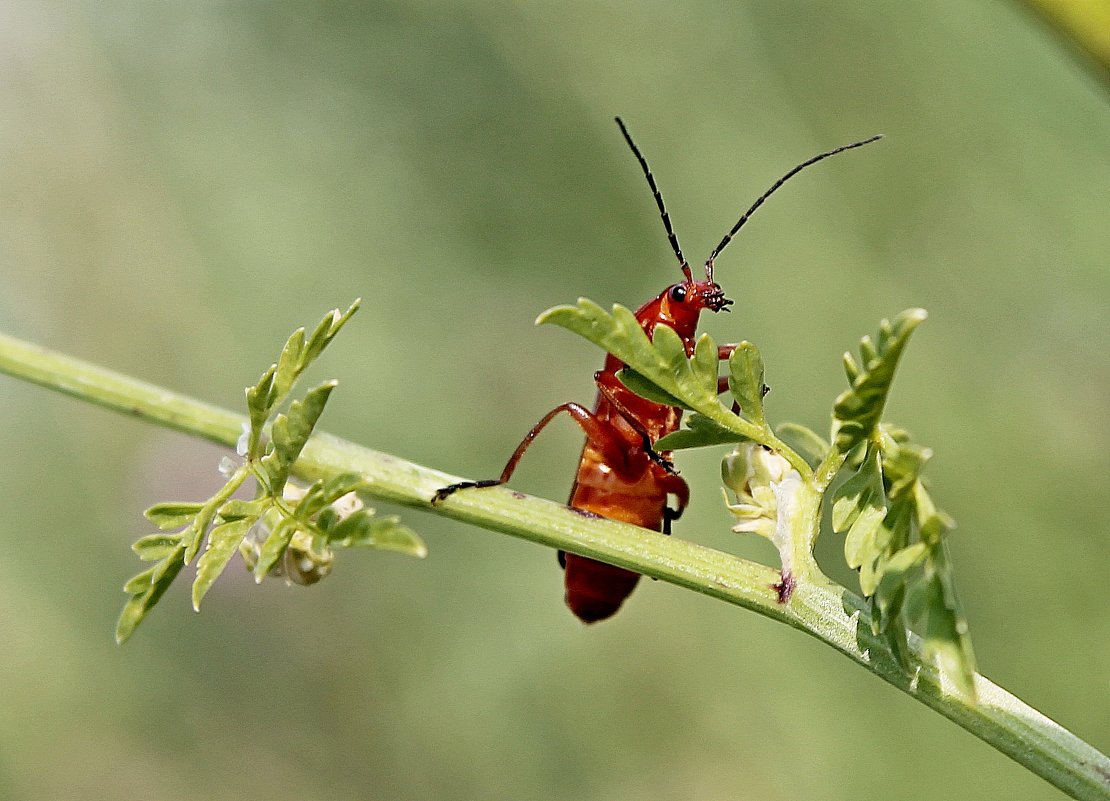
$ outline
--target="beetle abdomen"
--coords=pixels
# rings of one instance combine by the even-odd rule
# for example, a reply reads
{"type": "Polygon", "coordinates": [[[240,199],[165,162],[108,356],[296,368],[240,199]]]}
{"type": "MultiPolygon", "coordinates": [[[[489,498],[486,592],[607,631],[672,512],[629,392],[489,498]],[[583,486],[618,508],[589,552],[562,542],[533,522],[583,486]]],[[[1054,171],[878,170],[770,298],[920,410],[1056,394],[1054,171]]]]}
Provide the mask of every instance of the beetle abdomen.
{"type": "Polygon", "coordinates": [[[565,554],[566,604],[577,617],[585,623],[600,621],[613,615],[634,589],[640,577],[637,573],[573,554],[565,554]]]}

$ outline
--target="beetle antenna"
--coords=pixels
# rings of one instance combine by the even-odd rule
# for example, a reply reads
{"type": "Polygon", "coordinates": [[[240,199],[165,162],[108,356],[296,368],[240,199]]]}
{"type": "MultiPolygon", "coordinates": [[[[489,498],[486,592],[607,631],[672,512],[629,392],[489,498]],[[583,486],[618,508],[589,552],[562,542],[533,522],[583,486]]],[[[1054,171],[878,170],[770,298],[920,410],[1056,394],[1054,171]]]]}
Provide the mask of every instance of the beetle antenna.
{"type": "Polygon", "coordinates": [[[793,168],[779,179],[754,202],[711,253],[706,263],[706,271],[708,279],[712,282],[713,263],[715,259],[729,243],[739,230],[762,204],[789,179],[804,169],[822,160],[845,151],[863,146],[881,139],[883,135],[877,135],[869,138],[836,148],[813,157],[793,168]]]}
{"type": "Polygon", "coordinates": [[[625,139],[638,161],[651,189],[665,228],[669,242],[680,263],[681,269],[688,280],[692,280],[689,267],[682,253],[678,240],[671,223],[670,218],[653,175],[643,155],[634,142],[620,117],[614,118],[625,139]]]}

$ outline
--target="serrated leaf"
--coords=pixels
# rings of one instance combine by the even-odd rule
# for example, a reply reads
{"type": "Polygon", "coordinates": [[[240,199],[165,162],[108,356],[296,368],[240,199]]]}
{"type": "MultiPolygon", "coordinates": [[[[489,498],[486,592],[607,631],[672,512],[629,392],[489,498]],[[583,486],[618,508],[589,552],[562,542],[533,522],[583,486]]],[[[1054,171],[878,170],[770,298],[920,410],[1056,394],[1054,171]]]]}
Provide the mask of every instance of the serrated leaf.
{"type": "Polygon", "coordinates": [[[225,523],[246,518],[256,519],[264,513],[272,505],[272,500],[268,496],[249,501],[232,498],[219,507],[219,516],[225,523]]]}
{"type": "MultiPolygon", "coordinates": [[[[181,546],[182,536],[178,534],[159,534],[145,535],[131,545],[132,551],[143,561],[158,561],[167,557],[181,546]]],[[[125,588],[125,592],[134,592],[132,591],[125,588]]]]}
{"type": "Polygon", "coordinates": [[[668,451],[722,444],[743,442],[747,440],[744,436],[723,427],[701,414],[693,413],[685,421],[685,427],[661,438],[653,446],[660,451],[668,451]]]}
{"type": "Polygon", "coordinates": [[[371,510],[364,509],[355,512],[333,526],[328,532],[328,542],[340,547],[351,547],[357,544],[363,544],[359,541],[364,537],[372,524],[378,519],[371,510]]]}
{"type": "Polygon", "coordinates": [[[273,528],[259,550],[259,555],[253,571],[256,582],[261,582],[266,575],[283,555],[297,529],[296,522],[285,518],[273,528]]]}
{"type": "MultiPolygon", "coordinates": [[[[882,548],[876,537],[880,533],[886,512],[884,508],[872,505],[865,505],[848,530],[845,539],[845,554],[850,566],[856,569],[868,561],[875,561],[881,552],[882,548]]],[[[865,595],[870,595],[874,588],[867,586],[862,588],[865,595]]]]}
{"type": "Polygon", "coordinates": [[[891,598],[913,584],[911,572],[922,570],[929,551],[928,546],[919,542],[910,545],[900,550],[884,563],[882,576],[874,593],[874,600],[883,616],[891,612],[891,598]]]}
{"type": "Polygon", "coordinates": [[[326,505],[323,496],[323,489],[324,481],[321,479],[314,482],[305,490],[303,495],[296,501],[293,516],[305,524],[326,505]]]}
{"type": "Polygon", "coordinates": [[[831,447],[827,441],[815,432],[808,428],[799,424],[787,422],[776,427],[776,435],[806,460],[811,467],[815,467],[823,461],[831,447]]]}
{"type": "Polygon", "coordinates": [[[247,451],[245,455],[249,458],[256,458],[261,441],[263,428],[273,408],[277,402],[274,391],[274,376],[278,365],[272,364],[262,375],[258,383],[251,387],[247,387],[245,391],[250,425],[250,430],[247,442],[247,451]]]}
{"type": "Polygon", "coordinates": [[[846,375],[850,384],[854,383],[862,371],[850,352],[844,352],[842,359],[846,375]]]}
{"type": "Polygon", "coordinates": [[[326,534],[340,521],[339,512],[332,506],[326,506],[319,514],[314,522],[315,527],[326,534]]]}
{"type": "Polygon", "coordinates": [[[139,585],[125,605],[117,622],[115,636],[117,644],[122,644],[130,637],[149,611],[160,599],[184,566],[184,549],[180,547],[158,565],[139,575],[149,577],[139,585]]]}
{"type": "Polygon", "coordinates": [[[691,409],[677,398],[663,390],[643,376],[630,368],[625,368],[617,374],[618,379],[630,390],[636,394],[651,401],[662,405],[676,407],[686,410],[691,409]]]}
{"type": "Polygon", "coordinates": [[[928,623],[924,637],[925,652],[954,683],[964,695],[974,698],[975,659],[965,617],[955,589],[955,582],[946,543],[942,542],[931,550],[932,559],[930,565],[934,588],[928,597],[928,623]]]}
{"type": "MultiPolygon", "coordinates": [[[[196,608],[252,527],[274,505],[274,496],[284,490],[289,471],[311,434],[335,382],[329,382],[307,393],[305,399],[291,403],[289,411],[274,422],[274,436],[265,452],[262,447],[264,427],[302,373],[359,308],[357,299],[343,315],[336,309],[324,317],[307,339],[303,328],[292,333],[277,359],[245,393],[250,421],[245,443],[246,462],[228,471],[229,477],[223,488],[205,503],[163,503],[150,508],[146,516],[163,531],[185,527],[178,535],[147,535],[132,546],[141,560],[163,560],[126,582],[130,596],[117,625],[117,641],[126,639],[184,566],[195,558],[207,538],[208,547],[198,561],[197,576],[193,586],[193,603],[196,608]],[[266,472],[258,477],[259,481],[264,496],[251,501],[232,498],[260,457],[266,472]]],[[[362,483],[362,477],[349,473],[322,482],[295,507],[298,514],[308,518],[362,483]]],[[[260,575],[264,575],[284,551],[297,529],[296,525],[279,523],[260,549],[260,575]]],[[[256,542],[243,550],[253,556],[256,542]]],[[[317,531],[315,538],[323,542],[327,537],[317,531]]]]}
{"type": "Polygon", "coordinates": [[[163,565],[155,565],[131,577],[123,586],[123,592],[130,595],[142,594],[152,586],[156,576],[160,576],[164,571],[163,565]]]}
{"type": "Polygon", "coordinates": [[[336,381],[332,380],[323,383],[308,392],[303,400],[292,402],[287,418],[289,438],[283,445],[283,458],[291,463],[296,460],[312,432],[324,408],[331,393],[337,385],[336,381]]]}
{"type": "MultiPolygon", "coordinates": [[[[862,532],[850,530],[844,546],[848,561],[859,564],[860,587],[868,600],[873,632],[882,633],[894,652],[909,668],[916,659],[906,641],[907,628],[923,635],[920,656],[933,663],[959,692],[973,698],[975,664],[967,624],[958,600],[945,538],[954,521],[937,508],[921,481],[921,473],[932,452],[912,442],[906,431],[883,424],[867,437],[866,448],[858,473],[842,486],[834,503],[833,516],[838,529],[849,524],[853,529],[866,523],[865,498],[876,491],[874,477],[877,471],[886,497],[887,511],[880,527],[862,532]]],[[[870,367],[886,359],[891,347],[906,337],[897,323],[881,328],[870,367]]]]}
{"type": "Polygon", "coordinates": [[[277,363],[271,365],[263,373],[256,384],[246,389],[246,394],[248,409],[252,419],[260,419],[264,421],[272,407],[274,379],[277,368],[277,363]]]}
{"type": "Polygon", "coordinates": [[[703,392],[714,399],[718,398],[718,377],[719,351],[713,339],[707,334],[702,334],[696,341],[693,355],[690,361],[690,367],[692,374],[696,380],[700,380],[703,392]]]}
{"type": "Polygon", "coordinates": [[[834,494],[832,521],[834,532],[846,532],[844,544],[845,559],[849,566],[860,570],[860,585],[865,597],[872,596],[882,576],[881,565],[890,543],[890,538],[887,520],[890,511],[884,487],[882,459],[878,447],[869,447],[857,470],[834,494]]]}
{"type": "MultiPolygon", "coordinates": [[[[852,380],[852,386],[838,397],[834,406],[834,443],[839,452],[846,453],[863,440],[875,437],[898,362],[912,332],[927,317],[923,309],[910,309],[899,314],[891,324],[884,320],[881,326],[883,333],[880,338],[881,348],[874,345],[869,336],[861,339],[862,369],[852,380]]],[[[846,358],[845,365],[850,377],[855,366],[846,358]]]]}
{"type": "Polygon", "coordinates": [[[886,504],[883,482],[882,463],[878,449],[870,448],[856,472],[835,491],[833,498],[832,523],[834,532],[842,533],[852,525],[865,507],[872,506],[885,510],[886,504]]]}
{"type": "Polygon", "coordinates": [[[280,493],[288,477],[289,471],[307,442],[337,382],[333,380],[324,383],[308,392],[303,400],[292,403],[287,414],[278,415],[272,426],[272,452],[262,459],[263,467],[269,475],[271,488],[274,493],[280,493]]]}
{"type": "Polygon", "coordinates": [[[143,513],[147,519],[161,530],[170,530],[177,529],[189,524],[200,510],[204,507],[204,503],[174,502],[158,503],[148,509],[143,513]]]}
{"type": "MultiPolygon", "coordinates": [[[[544,312],[537,320],[537,324],[552,323],[567,328],[606,350],[645,379],[689,408],[704,409],[718,406],[716,387],[716,364],[707,372],[704,359],[688,359],[681,339],[673,329],[661,325],[654,328],[653,341],[649,340],[632,312],[620,305],[614,305],[611,314],[592,302],[582,297],[576,306],[559,306],[544,312]]],[[[711,339],[703,337],[705,343],[698,346],[716,353],[716,348],[711,339]]]]}
{"type": "Polygon", "coordinates": [[[924,620],[928,611],[930,583],[923,581],[914,581],[907,586],[903,603],[902,614],[908,623],[924,620]]]}
{"type": "MultiPolygon", "coordinates": [[[[861,363],[865,369],[870,370],[875,368],[879,353],[872,341],[871,336],[865,335],[861,338],[860,345],[861,363]]],[[[886,319],[880,321],[880,330],[887,324],[886,319]]]]}
{"type": "Polygon", "coordinates": [[[684,342],[674,329],[664,325],[658,325],[653,330],[651,339],[656,351],[672,371],[687,361],[688,356],[684,342]]]}
{"type": "Polygon", "coordinates": [[[309,339],[304,349],[303,361],[306,366],[314,361],[360,307],[362,298],[357,298],[342,315],[338,309],[334,309],[322,319],[309,339]]]}
{"type": "Polygon", "coordinates": [[[329,533],[329,542],[339,547],[371,547],[399,552],[419,558],[424,558],[427,554],[427,548],[419,536],[410,528],[402,524],[397,516],[375,517],[365,509],[350,516],[334,527],[329,533]]]}
{"type": "Polygon", "coordinates": [[[319,355],[334,335],[332,328],[339,315],[338,309],[334,309],[323,317],[307,340],[304,350],[304,362],[311,363],[319,355]]]}
{"type": "Polygon", "coordinates": [[[291,334],[281,352],[277,361],[274,379],[274,393],[276,397],[283,398],[289,393],[303,369],[302,356],[305,344],[305,329],[302,327],[297,329],[291,334]]]}
{"type": "Polygon", "coordinates": [[[397,517],[378,518],[376,525],[372,526],[369,534],[370,544],[376,548],[400,553],[422,559],[426,557],[428,553],[427,547],[420,537],[410,528],[400,523],[397,517]]]}
{"type": "Polygon", "coordinates": [[[220,505],[221,498],[218,494],[208,501],[196,515],[193,522],[187,530],[183,541],[185,545],[184,560],[186,564],[191,563],[196,556],[203,542],[206,533],[220,505]]]}
{"type": "Polygon", "coordinates": [[[332,503],[344,496],[359,489],[366,480],[362,474],[352,472],[338,474],[329,478],[324,482],[322,493],[326,503],[332,503]]]}
{"type": "Polygon", "coordinates": [[[256,520],[252,518],[244,518],[215,526],[209,534],[207,548],[198,560],[196,577],[192,589],[192,601],[194,609],[199,611],[201,601],[212,585],[221,574],[256,520]]]}
{"type": "Polygon", "coordinates": [[[734,399],[745,417],[760,426],[765,426],[763,402],[764,392],[764,365],[761,355],[756,346],[749,342],[744,341],[739,343],[729,359],[729,387],[734,399]]]}
{"type": "Polygon", "coordinates": [[[247,388],[248,408],[253,411],[257,410],[264,411],[269,410],[265,400],[272,394],[275,374],[277,369],[277,364],[273,363],[261,375],[259,379],[254,385],[247,388]]]}

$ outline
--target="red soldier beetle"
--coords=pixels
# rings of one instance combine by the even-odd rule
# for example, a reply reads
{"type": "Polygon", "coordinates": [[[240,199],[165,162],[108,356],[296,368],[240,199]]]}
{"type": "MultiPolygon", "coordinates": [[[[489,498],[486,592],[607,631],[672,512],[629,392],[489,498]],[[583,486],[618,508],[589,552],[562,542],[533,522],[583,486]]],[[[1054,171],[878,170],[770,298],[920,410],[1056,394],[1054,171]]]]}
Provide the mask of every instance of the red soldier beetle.
{"type": "MultiPolygon", "coordinates": [[[[529,445],[551,420],[565,411],[587,435],[568,504],[576,510],[670,534],[671,522],[679,518],[689,501],[689,487],[674,469],[669,452],[656,452],[652,444],[678,429],[683,410],[650,401],[627,389],[617,375],[626,366],[610,353],[594,378],[599,392],[592,411],[574,402],[563,403],[546,414],[520,442],[498,479],[457,483],[438,489],[431,502],[436,503],[463,489],[507,484],[529,445]],[[675,509],[667,505],[671,495],[677,500],[675,509]]],[[[833,155],[874,142],[879,135],[818,154],[790,170],[758,197],[710,254],[705,263],[705,280],[696,281],[683,254],[653,174],[619,116],[616,122],[643,171],[659,211],[669,243],[678,260],[683,280],[670,286],[634,313],[649,340],[658,325],[670,326],[680,337],[689,357],[693,352],[698,321],[702,311],[725,312],[732,303],[714,279],[714,261],[756,210],[789,179],[807,167],[833,155]]],[[[611,617],[636,586],[641,574],[561,550],[557,556],[565,571],[566,604],[582,622],[590,623],[611,617]]],[[[723,345],[718,347],[718,360],[728,360],[736,345],[723,345]]],[[[728,391],[727,378],[719,379],[719,392],[728,391]]]]}

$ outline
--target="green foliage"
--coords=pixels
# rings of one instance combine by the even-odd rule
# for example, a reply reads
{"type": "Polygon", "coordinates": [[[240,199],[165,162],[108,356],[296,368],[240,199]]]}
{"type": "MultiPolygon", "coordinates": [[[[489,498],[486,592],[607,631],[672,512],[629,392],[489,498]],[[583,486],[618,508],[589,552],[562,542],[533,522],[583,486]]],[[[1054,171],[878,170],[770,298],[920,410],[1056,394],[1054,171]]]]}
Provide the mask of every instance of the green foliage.
{"type": "Polygon", "coordinates": [[[661,438],[654,444],[657,448],[664,451],[685,449],[748,441],[747,437],[722,426],[705,416],[695,413],[686,419],[685,427],[661,438]]]}
{"type": "Polygon", "coordinates": [[[695,412],[688,420],[687,429],[660,440],[658,447],[663,450],[751,440],[780,449],[785,447],[766,424],[763,414],[763,361],[754,345],[742,342],[731,357],[729,382],[744,416],[733,415],[720,401],[718,393],[718,349],[711,336],[703,335],[695,343],[693,354],[688,356],[682,340],[674,330],[664,325],[657,326],[650,341],[632,312],[620,305],[613,305],[611,314],[588,299],[580,298],[577,304],[554,307],[539,316],[536,324],[553,323],[580,335],[620,359],[628,367],[619,374],[622,382],[636,393],[651,400],[695,412]]]}
{"type": "Polygon", "coordinates": [[[796,452],[802,456],[811,467],[815,467],[822,463],[828,455],[830,450],[830,444],[818,434],[805,426],[791,422],[784,422],[775,427],[776,434],[796,452]]]}
{"type": "Polygon", "coordinates": [[[686,409],[702,410],[720,405],[717,395],[717,347],[708,335],[703,335],[696,344],[693,357],[688,359],[682,340],[673,329],[662,325],[655,328],[650,341],[632,312],[620,305],[614,305],[610,314],[588,299],[580,298],[576,306],[557,306],[537,317],[537,324],[552,323],[577,333],[615,356],[638,375],[632,381],[642,388],[664,393],[661,397],[670,400],[686,409]],[[644,382],[654,386],[648,389],[644,382]]]}
{"type": "MultiPolygon", "coordinates": [[[[660,451],[743,442],[724,462],[723,476],[736,501],[728,506],[739,521],[734,529],[771,537],[783,557],[783,569],[809,562],[820,519],[782,526],[783,493],[803,493],[803,480],[821,497],[846,463],[850,473],[831,498],[833,530],[845,534],[845,559],[858,573],[876,635],[883,635],[907,668],[916,658],[934,662],[961,692],[972,695],[974,663],[967,626],[959,605],[945,539],[953,522],[935,507],[919,476],[930,452],[911,443],[907,434],[881,423],[896,368],[913,331],[927,317],[923,309],[910,309],[880,324],[878,337],[861,339],[859,362],[846,353],[843,362],[851,386],[835,400],[831,443],[804,426],[786,422],[774,434],[765,417],[764,365],[758,349],[748,341],[738,344],[729,359],[728,383],[737,412],[730,411],[719,401],[717,347],[708,336],[701,336],[689,357],[678,334],[666,326],[657,326],[650,342],[632,312],[615,305],[611,314],[584,298],[574,306],[559,306],[541,315],[537,322],[559,324],[604,348],[628,366],[619,375],[627,387],[646,398],[689,411],[685,427],[660,439],[655,445],[660,451]],[[911,630],[921,635],[921,647],[912,646],[911,630]]],[[[787,506],[800,509],[795,498],[787,506]]]]}
{"type": "Polygon", "coordinates": [[[881,321],[877,342],[868,336],[862,337],[860,345],[861,361],[858,365],[851,354],[846,352],[843,358],[850,387],[836,399],[834,409],[834,445],[845,455],[865,439],[874,435],[883,411],[897,364],[912,332],[927,316],[923,309],[910,309],[899,314],[892,323],[886,320],[881,321]]]}
{"type": "Polygon", "coordinates": [[[763,399],[767,389],[764,383],[764,364],[760,353],[752,343],[745,341],[738,344],[729,359],[729,389],[742,415],[760,427],[766,427],[763,404],[763,399]]]}
{"type": "Polygon", "coordinates": [[[304,489],[289,482],[292,470],[319,419],[336,382],[326,381],[290,404],[287,412],[278,412],[303,372],[320,354],[359,307],[357,300],[344,314],[335,309],[323,318],[309,337],[302,328],[291,334],[278,358],[246,392],[249,424],[239,451],[244,460],[229,472],[227,483],[206,502],[165,502],[147,509],[146,516],[162,532],[141,537],[132,547],[141,560],[158,562],[129,580],[123,590],[130,595],[115,629],[118,643],[127,639],[181,571],[199,554],[191,598],[195,609],[238,550],[259,582],[267,575],[281,575],[296,583],[312,584],[330,572],[335,548],[376,547],[422,557],[427,553],[422,540],[395,517],[378,518],[354,496],[361,484],[361,476],[351,473],[321,479],[304,489]],[[251,500],[232,497],[251,478],[255,478],[255,497],[251,500]]]}
{"type": "Polygon", "coordinates": [[[908,668],[913,659],[906,634],[908,629],[922,634],[922,656],[936,664],[961,692],[972,696],[975,664],[966,622],[955,591],[955,581],[945,537],[954,524],[949,517],[937,509],[919,477],[932,452],[911,442],[908,432],[880,423],[898,361],[913,330],[926,318],[923,309],[903,311],[891,324],[883,320],[876,342],[865,336],[861,341],[861,363],[845,353],[844,362],[851,387],[838,397],[834,406],[833,443],[842,458],[861,450],[861,455],[850,476],[834,493],[832,521],[834,531],[846,534],[844,549],[848,564],[859,571],[860,587],[868,602],[874,633],[885,634],[893,650],[908,668]]]}
{"type": "Polygon", "coordinates": [[[921,634],[923,655],[937,665],[965,695],[973,695],[974,658],[967,626],[956,592],[954,575],[945,538],[955,523],[936,506],[919,476],[932,452],[911,442],[906,432],[883,425],[877,443],[870,443],[857,471],[834,493],[833,528],[846,533],[845,555],[851,567],[859,569],[861,588],[868,601],[874,633],[885,634],[892,648],[908,667],[912,658],[905,635],[907,629],[921,634]]]}

